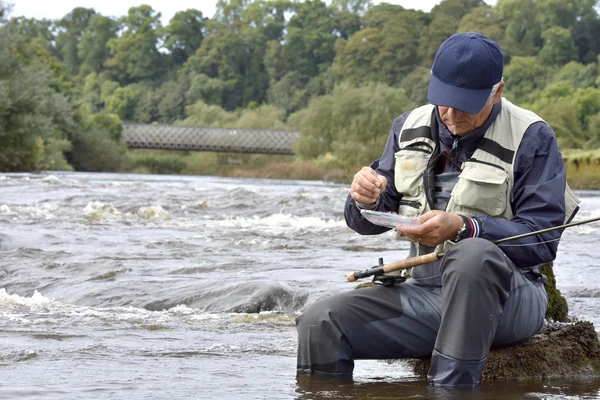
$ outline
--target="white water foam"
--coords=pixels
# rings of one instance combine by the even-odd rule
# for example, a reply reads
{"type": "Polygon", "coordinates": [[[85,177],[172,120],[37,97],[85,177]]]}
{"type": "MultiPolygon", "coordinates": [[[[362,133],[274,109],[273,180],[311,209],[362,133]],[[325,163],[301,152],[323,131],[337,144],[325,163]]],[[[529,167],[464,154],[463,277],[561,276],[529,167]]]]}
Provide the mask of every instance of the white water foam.
{"type": "Polygon", "coordinates": [[[105,203],[98,201],[94,201],[87,204],[83,211],[84,217],[89,220],[97,220],[95,221],[103,220],[112,219],[120,217],[122,214],[113,204],[109,203],[105,203]]]}
{"type": "Polygon", "coordinates": [[[20,306],[25,306],[33,308],[38,308],[42,307],[44,308],[61,307],[65,304],[46,298],[40,293],[36,289],[31,297],[24,297],[14,294],[8,294],[5,288],[0,288],[0,308],[12,308],[20,306]]]}
{"type": "Polygon", "coordinates": [[[137,214],[141,218],[147,220],[157,221],[161,221],[168,220],[172,218],[160,205],[153,205],[155,206],[141,207],[139,208],[137,214]]]}
{"type": "Polygon", "coordinates": [[[289,228],[313,230],[333,229],[347,226],[343,220],[323,219],[316,217],[300,217],[289,214],[275,214],[262,218],[256,216],[249,218],[238,217],[220,221],[217,223],[223,227],[246,228],[252,228],[258,226],[273,228],[289,228]]]}

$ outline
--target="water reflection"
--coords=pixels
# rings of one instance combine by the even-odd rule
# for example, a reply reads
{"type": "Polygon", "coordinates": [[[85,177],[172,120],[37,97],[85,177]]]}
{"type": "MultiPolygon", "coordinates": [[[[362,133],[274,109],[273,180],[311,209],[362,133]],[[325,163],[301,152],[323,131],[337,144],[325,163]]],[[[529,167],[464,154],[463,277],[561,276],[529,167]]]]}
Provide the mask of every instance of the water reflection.
{"type": "Polygon", "coordinates": [[[357,399],[390,400],[395,399],[458,400],[510,400],[533,399],[600,399],[600,379],[595,379],[571,381],[516,381],[483,383],[480,387],[473,389],[449,389],[432,387],[425,380],[395,381],[356,382],[351,379],[330,378],[300,374],[296,376],[296,400],[357,399]]]}

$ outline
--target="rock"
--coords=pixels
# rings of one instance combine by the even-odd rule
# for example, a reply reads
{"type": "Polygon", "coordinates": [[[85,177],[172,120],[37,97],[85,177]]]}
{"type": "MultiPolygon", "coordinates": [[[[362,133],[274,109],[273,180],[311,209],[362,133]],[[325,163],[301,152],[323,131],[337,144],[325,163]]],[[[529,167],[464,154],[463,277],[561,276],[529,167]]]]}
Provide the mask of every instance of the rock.
{"type": "MultiPolygon", "coordinates": [[[[578,322],[576,323],[551,323],[544,327],[540,333],[514,346],[491,350],[481,379],[485,381],[498,380],[568,378],[584,378],[596,376],[600,376],[600,344],[592,322],[578,322]]],[[[430,359],[419,360],[413,359],[407,361],[413,368],[415,374],[425,377],[430,365],[430,359]]]]}
{"type": "Polygon", "coordinates": [[[543,264],[540,270],[546,277],[547,279],[544,285],[548,295],[549,303],[548,310],[546,314],[546,318],[553,321],[564,322],[568,322],[568,306],[565,298],[561,295],[560,291],[556,287],[556,282],[553,270],[553,262],[543,264]]]}

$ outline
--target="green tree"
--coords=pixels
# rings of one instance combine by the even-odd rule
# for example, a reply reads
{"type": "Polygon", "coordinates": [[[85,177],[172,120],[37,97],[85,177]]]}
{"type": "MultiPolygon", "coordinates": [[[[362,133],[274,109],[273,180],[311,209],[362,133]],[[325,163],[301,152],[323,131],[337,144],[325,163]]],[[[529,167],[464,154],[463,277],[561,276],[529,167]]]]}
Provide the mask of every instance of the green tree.
{"type": "Polygon", "coordinates": [[[341,164],[349,166],[364,165],[379,157],[384,146],[393,120],[403,112],[414,107],[402,89],[392,88],[382,84],[371,84],[358,88],[343,84],[334,89],[333,94],[312,99],[308,108],[290,117],[291,124],[300,127],[300,137],[294,146],[295,153],[300,157],[306,159],[317,159],[329,153],[341,164]]]}
{"type": "Polygon", "coordinates": [[[165,29],[164,47],[168,49],[171,53],[172,58],[175,65],[182,65],[191,56],[192,56],[201,45],[204,37],[206,34],[205,19],[201,11],[193,9],[189,9],[185,11],[178,12],[174,15],[169,24],[165,29]]]}
{"type": "Polygon", "coordinates": [[[116,80],[125,85],[143,80],[155,81],[162,75],[163,69],[162,57],[158,49],[159,32],[162,28],[160,21],[161,14],[154,11],[150,6],[144,5],[130,8],[127,16],[121,19],[122,32],[120,37],[109,39],[108,44],[110,52],[110,58],[105,62],[105,66],[110,70],[116,80]]]}
{"type": "MultiPolygon", "coordinates": [[[[577,88],[573,95],[573,103],[575,107],[576,115],[583,132],[588,132],[588,120],[594,115],[600,113],[600,89],[594,88],[577,88]]],[[[594,135],[598,135],[595,131],[594,135]]]]}
{"type": "MultiPolygon", "coordinates": [[[[401,12],[405,11],[405,8],[399,5],[395,5],[383,2],[371,7],[369,7],[362,18],[363,28],[383,28],[384,24],[390,19],[394,19],[396,15],[401,12]]],[[[427,13],[422,15],[428,15],[427,13]]]]}
{"type": "Polygon", "coordinates": [[[74,113],[68,98],[59,91],[64,86],[51,67],[44,63],[47,59],[36,50],[29,50],[29,46],[36,46],[35,42],[28,42],[26,38],[13,30],[14,26],[0,26],[0,171],[28,171],[44,169],[71,169],[63,155],[71,146],[66,134],[75,130],[74,113]]]}
{"type": "Polygon", "coordinates": [[[423,29],[420,34],[420,40],[418,52],[419,57],[425,65],[431,65],[433,61],[440,44],[450,36],[457,32],[458,27],[461,20],[464,16],[470,13],[472,9],[486,5],[482,0],[444,0],[435,6],[431,12],[432,19],[430,24],[423,29]]]}
{"type": "Polygon", "coordinates": [[[185,110],[186,102],[185,93],[187,90],[186,80],[181,79],[178,81],[171,80],[166,82],[158,89],[156,91],[154,95],[157,101],[157,108],[158,118],[161,122],[172,123],[185,117],[185,110]]]}
{"type": "Polygon", "coordinates": [[[78,74],[82,61],[79,55],[78,46],[84,33],[87,29],[91,19],[97,14],[93,9],[87,8],[77,7],[70,12],[58,22],[58,26],[61,28],[56,38],[56,45],[57,49],[60,54],[67,73],[73,76],[78,74]]]}
{"type": "Polygon", "coordinates": [[[536,91],[543,89],[546,83],[545,78],[545,69],[539,61],[537,57],[522,57],[516,56],[511,58],[510,63],[504,67],[504,72],[505,88],[503,92],[505,96],[515,103],[520,104],[529,101],[530,96],[536,91]]]}
{"type": "Polygon", "coordinates": [[[93,72],[99,73],[104,70],[104,64],[110,55],[108,43],[111,39],[117,39],[118,23],[111,18],[99,15],[94,15],[90,20],[87,30],[81,34],[81,39],[77,46],[77,54],[82,63],[81,68],[83,75],[93,72]]]}
{"type": "Polygon", "coordinates": [[[287,32],[283,41],[270,43],[264,61],[271,80],[278,80],[289,72],[298,72],[306,82],[312,77],[318,76],[322,72],[328,69],[331,65],[335,55],[335,42],[337,38],[334,34],[337,27],[333,10],[320,0],[310,0],[300,3],[294,3],[294,12],[287,25],[287,32]]]}
{"type": "Polygon", "coordinates": [[[402,11],[386,21],[381,28],[365,28],[358,32],[348,41],[339,38],[336,44],[336,55],[333,66],[335,72],[345,80],[356,84],[370,82],[381,82],[391,86],[398,85],[401,81],[418,63],[417,53],[419,44],[419,35],[423,25],[423,21],[418,13],[411,11],[402,11]]]}
{"type": "Polygon", "coordinates": [[[496,5],[495,9],[505,29],[505,37],[500,43],[508,61],[512,56],[528,56],[537,55],[538,51],[542,44],[540,37],[542,31],[537,18],[536,4],[536,0],[499,0],[496,5]]]}
{"type": "Polygon", "coordinates": [[[402,81],[400,87],[404,89],[409,100],[417,105],[426,104],[427,102],[427,94],[429,83],[431,76],[431,70],[424,67],[415,67],[402,81]]]}
{"type": "Polygon", "coordinates": [[[595,87],[595,81],[598,75],[598,64],[593,63],[586,65],[573,61],[560,67],[560,68],[552,77],[552,81],[567,81],[574,87],[578,88],[595,87]]]}
{"type": "Polygon", "coordinates": [[[87,107],[83,106],[78,109],[78,118],[81,122],[81,129],[79,129],[72,135],[71,140],[73,144],[72,149],[67,154],[69,162],[79,171],[108,172],[118,172],[127,161],[127,148],[125,143],[121,139],[122,124],[120,119],[116,115],[105,112],[93,115],[87,107]]]}
{"type": "Polygon", "coordinates": [[[485,5],[483,6],[474,8],[467,14],[463,16],[457,29],[458,32],[479,32],[500,43],[504,37],[504,27],[503,27],[497,12],[491,6],[485,5]]]}
{"type": "Polygon", "coordinates": [[[149,122],[149,118],[145,118],[139,119],[138,106],[144,97],[146,90],[139,84],[132,84],[125,87],[117,87],[114,91],[106,100],[106,112],[117,115],[122,121],[149,122]]]}
{"type": "Polygon", "coordinates": [[[561,65],[577,59],[578,51],[571,33],[568,29],[557,26],[555,26],[544,31],[541,36],[544,41],[543,47],[538,56],[542,64],[549,65],[561,65]]]}
{"type": "Polygon", "coordinates": [[[8,20],[7,24],[8,30],[9,30],[27,42],[35,41],[46,49],[49,55],[57,57],[59,55],[54,45],[57,33],[57,27],[54,21],[46,19],[41,20],[21,17],[15,17],[8,20]]]}

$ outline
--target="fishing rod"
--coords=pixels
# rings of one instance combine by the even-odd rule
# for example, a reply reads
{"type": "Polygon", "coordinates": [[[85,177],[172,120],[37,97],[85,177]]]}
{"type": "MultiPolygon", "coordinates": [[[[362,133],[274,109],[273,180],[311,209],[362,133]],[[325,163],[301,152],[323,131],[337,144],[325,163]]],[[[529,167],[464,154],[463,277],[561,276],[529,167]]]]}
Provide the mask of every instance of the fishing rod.
{"type": "MultiPolygon", "coordinates": [[[[347,274],[347,281],[353,282],[359,279],[372,276],[379,277],[383,277],[384,274],[396,271],[404,270],[439,260],[446,254],[433,252],[428,254],[411,258],[387,264],[383,264],[383,259],[379,258],[379,265],[363,271],[352,272],[347,274]]],[[[589,219],[570,223],[550,228],[540,230],[493,241],[494,244],[499,244],[553,231],[580,225],[586,224],[600,220],[600,217],[589,219]]],[[[392,285],[398,281],[403,281],[402,277],[389,276],[390,279],[387,283],[392,285]]],[[[386,281],[382,283],[386,286],[386,281]]]]}

